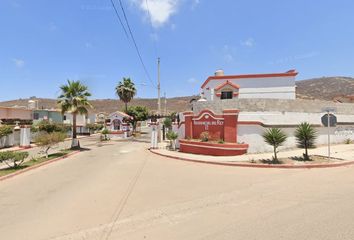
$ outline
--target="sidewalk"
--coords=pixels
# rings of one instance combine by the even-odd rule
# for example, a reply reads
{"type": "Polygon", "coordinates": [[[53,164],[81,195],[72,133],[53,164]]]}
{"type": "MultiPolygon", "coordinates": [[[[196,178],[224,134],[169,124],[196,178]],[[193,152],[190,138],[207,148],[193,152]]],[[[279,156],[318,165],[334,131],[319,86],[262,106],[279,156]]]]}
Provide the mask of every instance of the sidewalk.
{"type": "MultiPolygon", "coordinates": [[[[248,165],[253,159],[254,161],[259,160],[272,159],[273,153],[269,152],[268,153],[248,154],[237,156],[212,156],[184,153],[176,151],[172,151],[162,148],[158,149],[152,149],[151,152],[163,156],[181,160],[192,161],[206,163],[218,164],[224,165],[241,164],[248,165]]],[[[354,144],[342,144],[338,145],[331,145],[331,157],[348,161],[354,161],[354,144]]],[[[278,158],[297,157],[301,157],[304,151],[303,149],[295,149],[291,150],[285,150],[278,153],[278,158]]],[[[327,156],[328,152],[327,146],[322,146],[317,148],[308,150],[310,155],[316,155],[327,156]]],[[[299,164],[303,164],[300,161],[299,164]]]]}

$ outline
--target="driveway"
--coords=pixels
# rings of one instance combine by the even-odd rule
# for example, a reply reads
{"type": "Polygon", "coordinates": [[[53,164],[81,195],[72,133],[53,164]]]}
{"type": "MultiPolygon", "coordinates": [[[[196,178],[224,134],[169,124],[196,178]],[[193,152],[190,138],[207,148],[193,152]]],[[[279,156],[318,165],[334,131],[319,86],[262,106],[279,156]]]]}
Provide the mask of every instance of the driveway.
{"type": "Polygon", "coordinates": [[[354,240],[354,167],[304,170],[264,169],[254,169],[217,166],[177,161],[153,155],[146,150],[149,144],[130,140],[129,142],[110,142],[102,146],[91,144],[89,150],[63,160],[9,179],[0,183],[0,239],[33,239],[37,240],[46,239],[64,240],[137,239],[169,240],[190,239],[221,239],[288,239],[319,239],[324,240],[345,239],[354,240]]]}

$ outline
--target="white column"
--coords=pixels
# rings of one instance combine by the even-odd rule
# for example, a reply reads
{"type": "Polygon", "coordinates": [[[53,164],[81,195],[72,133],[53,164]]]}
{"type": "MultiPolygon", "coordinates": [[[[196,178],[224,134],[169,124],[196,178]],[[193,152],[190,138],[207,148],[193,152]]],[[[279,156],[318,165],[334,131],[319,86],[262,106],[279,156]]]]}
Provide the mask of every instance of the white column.
{"type": "Polygon", "coordinates": [[[21,126],[20,133],[20,147],[27,148],[31,147],[30,146],[31,133],[30,132],[30,127],[26,126],[21,126]]]}

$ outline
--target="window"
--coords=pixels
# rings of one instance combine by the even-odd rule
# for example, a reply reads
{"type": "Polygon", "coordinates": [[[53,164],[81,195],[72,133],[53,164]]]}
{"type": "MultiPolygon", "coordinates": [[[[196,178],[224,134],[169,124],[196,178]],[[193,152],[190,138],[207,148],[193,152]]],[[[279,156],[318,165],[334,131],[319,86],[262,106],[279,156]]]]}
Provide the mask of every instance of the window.
{"type": "Polygon", "coordinates": [[[63,119],[65,122],[67,119],[67,118],[64,114],[63,119]]]}
{"type": "Polygon", "coordinates": [[[221,99],[232,99],[233,97],[233,92],[231,91],[224,91],[222,92],[221,93],[221,99]]]}
{"type": "Polygon", "coordinates": [[[33,115],[33,119],[36,120],[40,119],[39,118],[39,113],[35,112],[33,115]]]}

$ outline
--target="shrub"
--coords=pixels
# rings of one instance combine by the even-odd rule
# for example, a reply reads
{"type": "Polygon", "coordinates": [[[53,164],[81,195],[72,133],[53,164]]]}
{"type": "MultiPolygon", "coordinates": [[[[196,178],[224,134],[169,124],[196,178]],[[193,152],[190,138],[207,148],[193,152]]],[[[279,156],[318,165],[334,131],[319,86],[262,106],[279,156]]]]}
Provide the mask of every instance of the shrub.
{"type": "Polygon", "coordinates": [[[9,126],[5,125],[1,126],[0,127],[0,138],[6,136],[7,136],[13,133],[13,128],[9,126]]]}
{"type": "Polygon", "coordinates": [[[281,129],[277,128],[270,128],[272,129],[268,129],[265,133],[264,131],[263,137],[264,141],[270,145],[273,146],[274,156],[273,158],[275,162],[278,162],[277,153],[277,148],[283,144],[286,141],[287,137],[286,135],[281,129]]]}
{"type": "Polygon", "coordinates": [[[351,144],[352,142],[353,141],[349,138],[345,140],[344,143],[347,144],[351,144]]]}
{"type": "Polygon", "coordinates": [[[104,128],[101,132],[101,140],[105,141],[109,140],[108,136],[107,135],[111,132],[106,128],[104,128]]]}
{"type": "Polygon", "coordinates": [[[21,165],[24,161],[29,155],[29,153],[27,152],[23,152],[7,151],[3,151],[5,152],[0,152],[0,162],[3,162],[11,168],[16,168],[21,165]]]}
{"type": "Polygon", "coordinates": [[[219,139],[218,142],[220,144],[224,144],[226,142],[222,139],[219,139]]]}
{"type": "Polygon", "coordinates": [[[51,122],[47,120],[43,120],[37,124],[37,129],[38,127],[39,131],[43,131],[48,133],[59,132],[67,133],[68,132],[71,130],[71,126],[67,124],[66,124],[51,122]]]}
{"type": "Polygon", "coordinates": [[[46,158],[48,158],[48,151],[59,143],[64,141],[66,137],[66,134],[61,132],[54,132],[50,133],[43,133],[38,135],[35,139],[35,141],[37,145],[42,147],[45,154],[46,158]]]}
{"type": "Polygon", "coordinates": [[[103,129],[104,126],[101,124],[97,124],[93,123],[95,124],[86,124],[86,127],[91,131],[98,131],[102,129],[103,129]]]}
{"type": "Polygon", "coordinates": [[[200,134],[200,138],[202,142],[208,142],[210,138],[209,133],[210,132],[205,131],[206,132],[203,132],[200,134]]]}
{"type": "Polygon", "coordinates": [[[175,141],[178,137],[178,133],[172,131],[168,131],[170,132],[167,132],[166,136],[169,141],[170,139],[171,146],[174,150],[175,148],[175,141]]]}
{"type": "Polygon", "coordinates": [[[301,148],[305,149],[305,153],[303,154],[304,160],[309,160],[308,152],[308,148],[314,148],[315,146],[315,144],[314,144],[317,137],[317,133],[315,129],[308,123],[306,122],[304,122],[300,124],[295,131],[295,135],[297,142],[298,147],[301,148]]]}

